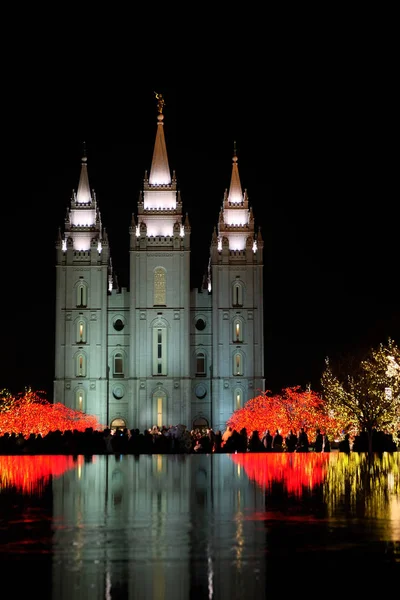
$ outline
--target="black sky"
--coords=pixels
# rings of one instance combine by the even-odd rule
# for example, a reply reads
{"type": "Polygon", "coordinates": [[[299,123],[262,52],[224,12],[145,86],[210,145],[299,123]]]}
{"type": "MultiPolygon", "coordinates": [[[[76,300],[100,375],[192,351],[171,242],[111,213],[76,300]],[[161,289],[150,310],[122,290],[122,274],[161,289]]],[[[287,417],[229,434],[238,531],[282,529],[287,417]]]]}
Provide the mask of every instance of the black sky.
{"type": "Polygon", "coordinates": [[[46,391],[51,400],[54,352],[55,244],[58,227],[62,226],[73,188],[78,186],[82,148],[86,142],[90,186],[96,193],[103,224],[108,232],[114,269],[122,286],[128,287],[129,228],[132,211],[137,215],[137,202],[145,169],[150,169],[157,119],[154,90],[165,95],[165,131],[170,168],[175,169],[183,203],[192,225],[192,253],[193,285],[199,284],[207,263],[212,230],[217,221],[225,188],[229,187],[234,142],[237,150],[242,188],[247,189],[254,216],[264,238],[265,356],[266,388],[275,391],[294,385],[318,387],[325,357],[351,354],[386,341],[389,336],[400,343],[399,298],[398,152],[393,152],[394,100],[391,84],[381,82],[379,95],[374,81],[352,69],[323,71],[298,67],[277,85],[209,86],[132,84],[123,89],[97,88],[95,93],[88,88],[83,96],[67,85],[36,86],[25,101],[19,99],[10,109],[13,129],[3,167],[7,188],[2,201],[2,232],[3,258],[0,386],[19,392],[26,386],[46,391]]]}

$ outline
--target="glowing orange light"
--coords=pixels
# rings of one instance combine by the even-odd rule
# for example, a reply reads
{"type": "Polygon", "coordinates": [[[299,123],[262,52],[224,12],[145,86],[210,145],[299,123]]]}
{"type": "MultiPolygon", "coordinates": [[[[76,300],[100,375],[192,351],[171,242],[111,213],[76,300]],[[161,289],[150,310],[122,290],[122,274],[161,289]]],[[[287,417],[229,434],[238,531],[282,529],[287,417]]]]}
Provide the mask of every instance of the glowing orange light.
{"type": "Polygon", "coordinates": [[[330,455],[329,453],[290,453],[280,452],[278,453],[240,453],[230,455],[233,462],[243,467],[249,479],[254,480],[262,489],[270,489],[273,483],[282,483],[285,489],[290,493],[300,496],[305,489],[311,490],[325,481],[328,470],[330,455]]]}
{"type": "Polygon", "coordinates": [[[52,404],[42,397],[43,392],[36,392],[28,390],[23,394],[13,397],[0,398],[4,403],[3,411],[0,404],[0,436],[9,433],[21,434],[27,439],[31,434],[44,436],[51,432],[58,431],[64,432],[68,430],[74,430],[82,432],[89,428],[100,431],[106,428],[98,423],[97,418],[77,410],[71,409],[60,403],[52,404]]]}
{"type": "Polygon", "coordinates": [[[2,488],[15,488],[17,492],[29,495],[41,495],[46,485],[49,481],[51,477],[58,477],[65,473],[66,471],[80,467],[84,461],[84,456],[79,456],[74,460],[73,456],[61,455],[52,456],[48,455],[27,456],[0,456],[0,494],[2,488]]]}

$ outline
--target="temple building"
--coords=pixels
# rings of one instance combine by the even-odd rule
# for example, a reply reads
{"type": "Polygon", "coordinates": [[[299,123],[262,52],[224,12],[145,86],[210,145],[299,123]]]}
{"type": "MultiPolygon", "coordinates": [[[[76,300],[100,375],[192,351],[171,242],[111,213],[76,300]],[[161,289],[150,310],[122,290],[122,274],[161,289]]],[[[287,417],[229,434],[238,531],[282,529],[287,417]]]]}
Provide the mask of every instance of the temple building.
{"type": "Polygon", "coordinates": [[[102,425],[143,429],[158,425],[184,424],[189,428],[207,426],[223,430],[232,413],[265,388],[264,369],[263,280],[263,241],[259,228],[256,232],[254,218],[246,190],[242,191],[236,150],[233,156],[229,187],[223,195],[218,221],[210,235],[211,240],[207,272],[200,287],[191,290],[191,225],[181,197],[175,172],[170,170],[164,128],[164,98],[157,93],[157,121],[154,147],[150,170],[145,174],[137,205],[127,229],[129,237],[129,288],[119,287],[114,271],[106,228],[102,223],[98,200],[89,183],[88,158],[84,152],[77,191],[73,193],[64,224],[56,243],[56,323],[54,401],[96,416],[102,425]]]}

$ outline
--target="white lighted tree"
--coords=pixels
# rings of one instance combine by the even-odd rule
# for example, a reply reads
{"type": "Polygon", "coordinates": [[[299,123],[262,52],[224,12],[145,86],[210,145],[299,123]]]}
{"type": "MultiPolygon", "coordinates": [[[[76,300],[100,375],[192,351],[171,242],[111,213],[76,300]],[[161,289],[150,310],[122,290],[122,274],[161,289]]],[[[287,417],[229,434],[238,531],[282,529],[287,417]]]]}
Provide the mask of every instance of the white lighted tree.
{"type": "Polygon", "coordinates": [[[393,435],[394,439],[398,445],[400,438],[400,350],[393,340],[389,339],[386,345],[382,344],[376,349],[371,349],[357,366],[350,366],[346,377],[341,379],[326,358],[326,367],[321,380],[323,398],[336,415],[360,432],[367,431],[369,439],[369,449],[372,453],[372,433],[374,428],[393,435]]]}

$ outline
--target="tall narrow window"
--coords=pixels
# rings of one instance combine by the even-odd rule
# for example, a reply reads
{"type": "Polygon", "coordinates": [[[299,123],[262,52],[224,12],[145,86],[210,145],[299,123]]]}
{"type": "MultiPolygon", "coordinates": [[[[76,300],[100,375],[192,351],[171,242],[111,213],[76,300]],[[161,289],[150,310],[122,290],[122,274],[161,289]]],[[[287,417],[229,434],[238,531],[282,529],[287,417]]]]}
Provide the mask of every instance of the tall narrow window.
{"type": "Polygon", "coordinates": [[[238,410],[242,408],[242,390],[239,388],[237,388],[234,393],[234,410],[238,410]]]}
{"type": "Polygon", "coordinates": [[[155,327],[153,330],[153,375],[167,375],[167,367],[166,344],[166,336],[167,332],[166,328],[162,327],[155,327]]]}
{"type": "Polygon", "coordinates": [[[79,377],[85,377],[86,375],[86,360],[85,356],[81,353],[77,355],[76,360],[76,376],[79,377]]]}
{"type": "Polygon", "coordinates": [[[76,292],[77,290],[77,300],[76,298],[77,303],[77,307],[86,307],[87,305],[87,286],[84,282],[80,282],[77,287],[76,292]]]}
{"type": "Polygon", "coordinates": [[[241,282],[236,281],[233,285],[232,290],[232,302],[233,306],[243,306],[243,286],[241,282]]]}
{"type": "Polygon", "coordinates": [[[206,373],[206,361],[204,352],[198,352],[196,356],[196,375],[205,375],[206,373]]]}
{"type": "Polygon", "coordinates": [[[157,389],[153,395],[153,410],[152,414],[153,424],[156,424],[160,429],[164,425],[167,417],[166,410],[167,408],[166,395],[165,391],[161,389],[157,389]]]}
{"type": "Polygon", "coordinates": [[[233,322],[233,341],[236,342],[243,342],[243,324],[241,319],[239,318],[235,318],[233,322]]]}
{"type": "Polygon", "coordinates": [[[86,325],[85,321],[81,319],[77,323],[77,343],[86,343],[87,339],[86,338],[86,325]]]}
{"type": "Polygon", "coordinates": [[[166,273],[164,269],[158,266],[154,271],[154,305],[159,306],[166,306],[166,273]]]}
{"type": "Polygon", "coordinates": [[[234,356],[233,375],[243,375],[243,362],[242,355],[238,352],[234,354],[234,356]]]}
{"type": "Polygon", "coordinates": [[[114,376],[119,377],[123,376],[124,375],[124,371],[123,356],[121,353],[116,353],[114,356],[114,376]]]}
{"type": "Polygon", "coordinates": [[[76,393],[76,410],[84,412],[85,408],[85,391],[83,388],[79,388],[76,393]]]}
{"type": "Polygon", "coordinates": [[[163,399],[160,395],[157,399],[157,426],[161,428],[163,424],[163,399]]]}

